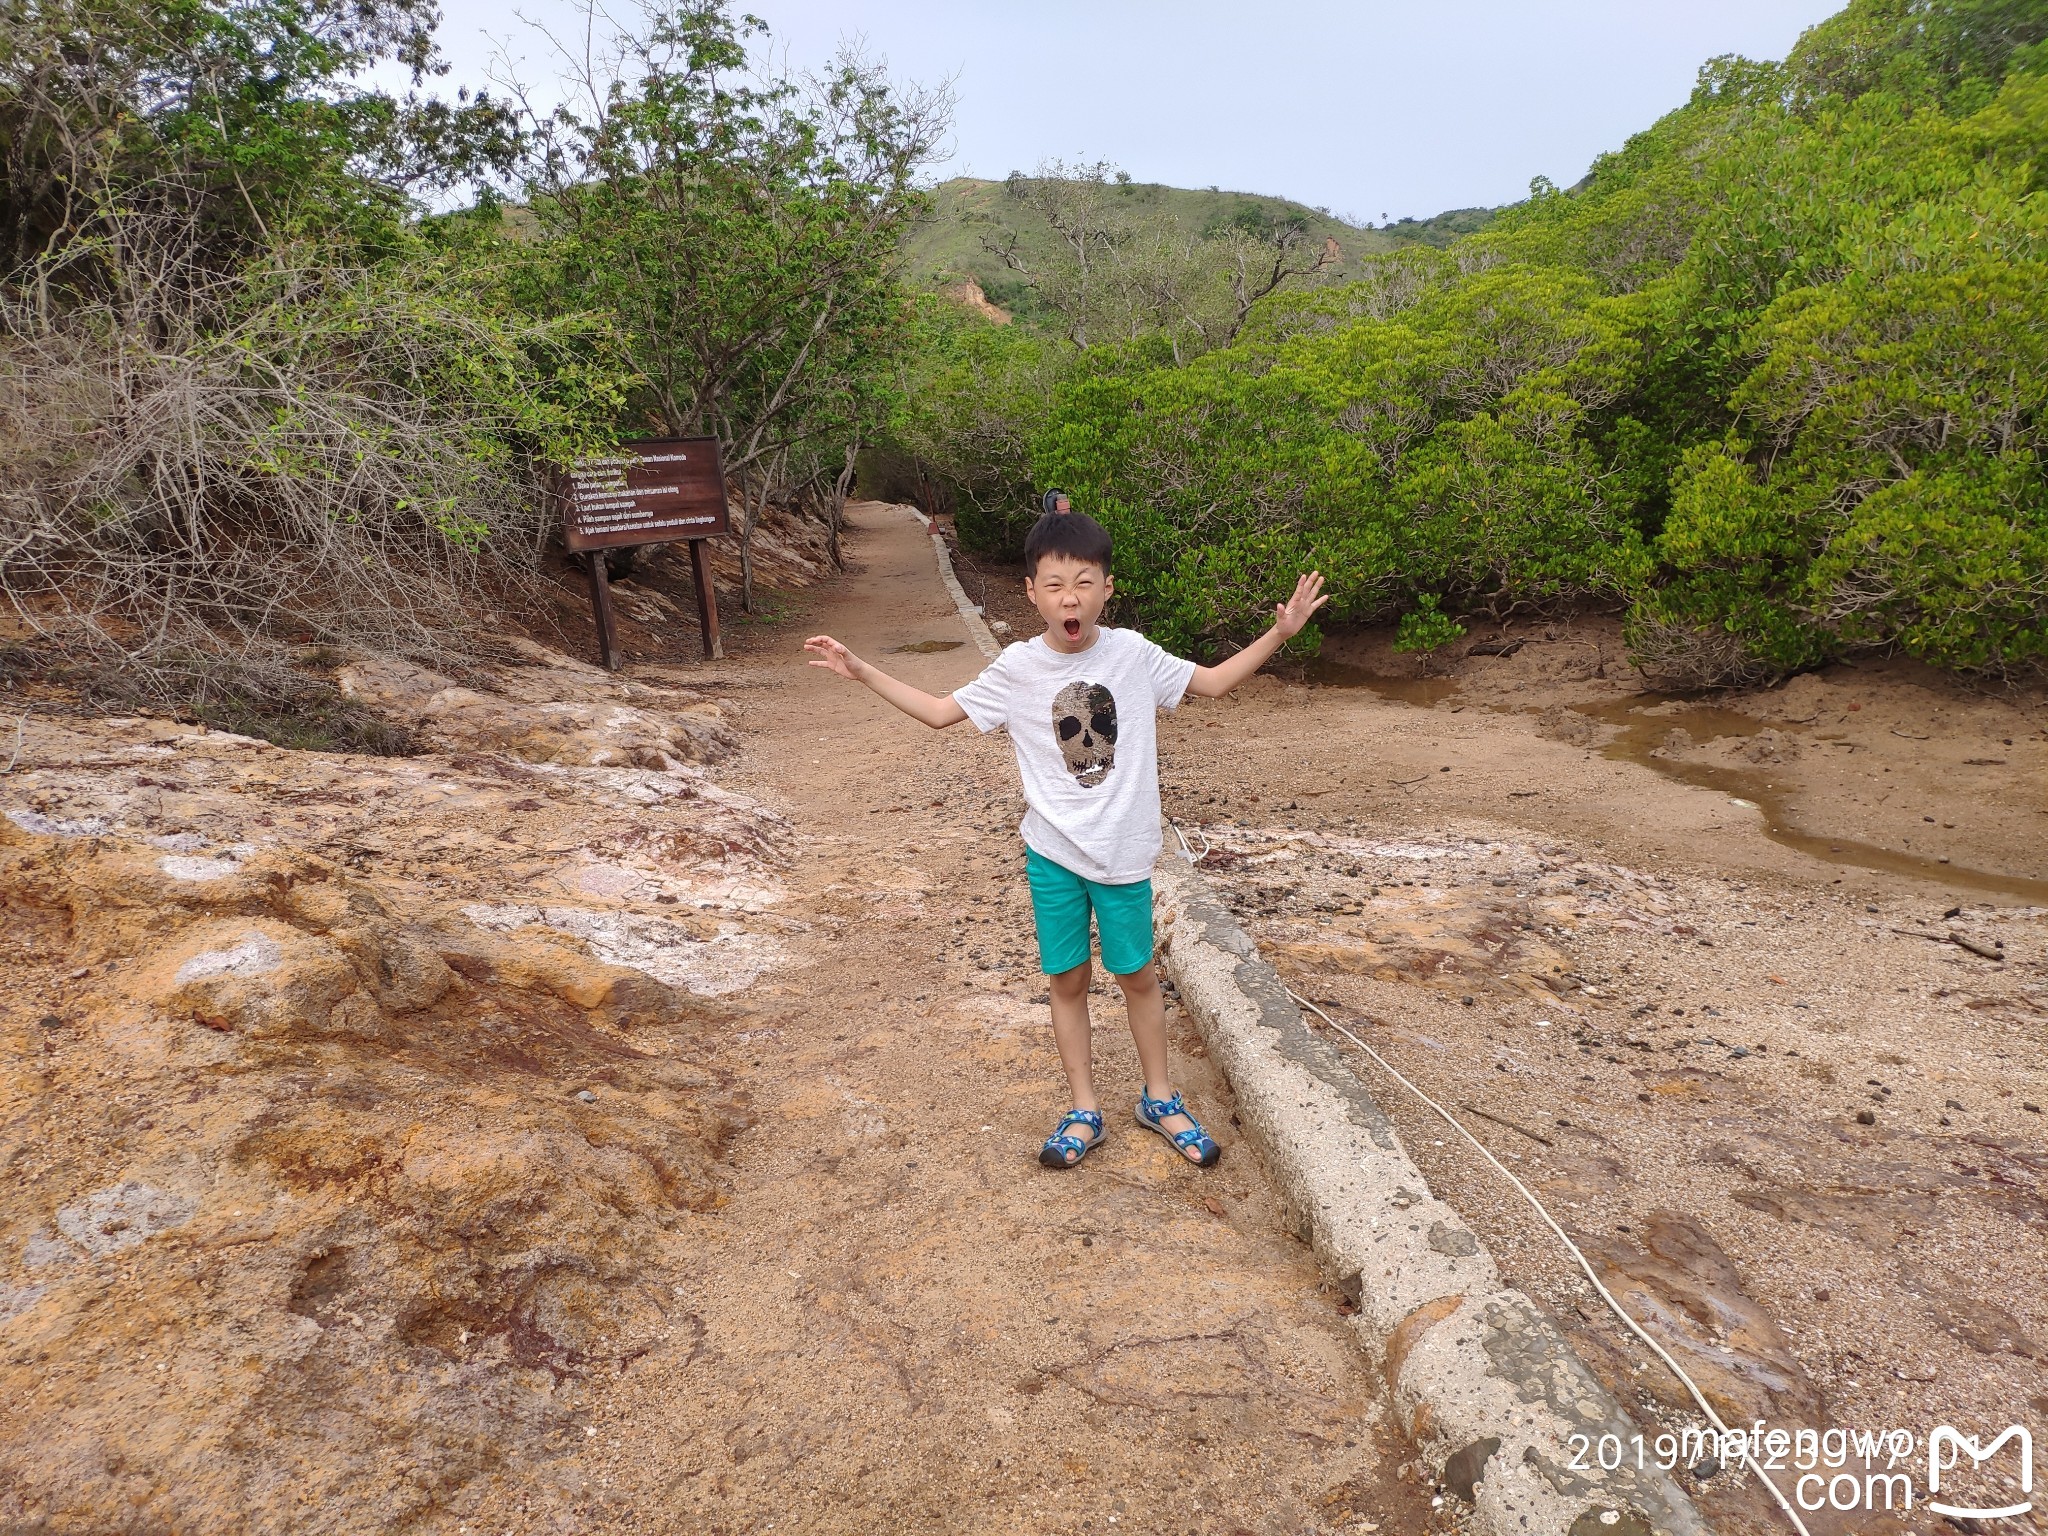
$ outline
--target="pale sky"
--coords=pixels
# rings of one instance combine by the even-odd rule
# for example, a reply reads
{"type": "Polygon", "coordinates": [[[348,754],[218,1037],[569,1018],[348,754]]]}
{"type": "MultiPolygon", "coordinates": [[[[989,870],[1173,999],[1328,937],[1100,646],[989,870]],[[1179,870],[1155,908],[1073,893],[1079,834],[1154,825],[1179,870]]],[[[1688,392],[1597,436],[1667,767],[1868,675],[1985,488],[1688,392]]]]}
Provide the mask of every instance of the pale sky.
{"type": "MultiPolygon", "coordinates": [[[[950,158],[934,172],[999,177],[1051,157],[1115,162],[1139,180],[1280,194],[1365,222],[1520,200],[1538,173],[1563,186],[1579,179],[1595,156],[1685,101],[1701,62],[1722,53],[1781,59],[1804,28],[1839,9],[1841,0],[1313,0],[1267,5],[1211,0],[1043,0],[1005,4],[926,0],[740,0],[770,23],[778,48],[795,68],[820,67],[842,42],[857,38],[899,78],[930,84],[952,78],[958,98],[950,158]]],[[[510,40],[524,77],[546,94],[553,71],[549,54],[503,0],[446,0],[442,44],[456,68],[446,83],[481,81],[497,40],[510,40]]],[[[517,0],[517,12],[562,30],[580,31],[574,0],[517,0]]],[[[615,15],[633,16],[632,0],[611,0],[615,15]]]]}

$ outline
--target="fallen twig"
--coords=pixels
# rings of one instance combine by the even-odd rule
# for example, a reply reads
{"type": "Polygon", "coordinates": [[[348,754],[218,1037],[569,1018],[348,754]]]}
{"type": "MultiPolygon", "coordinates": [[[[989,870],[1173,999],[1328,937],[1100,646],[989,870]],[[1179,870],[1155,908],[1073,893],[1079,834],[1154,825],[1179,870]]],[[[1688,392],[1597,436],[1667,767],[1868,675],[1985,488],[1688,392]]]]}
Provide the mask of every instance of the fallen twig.
{"type": "Polygon", "coordinates": [[[1427,780],[1431,775],[1426,774],[1406,780],[1391,780],[1387,782],[1397,787],[1403,787],[1427,780]]]}
{"type": "Polygon", "coordinates": [[[1468,1112],[1481,1118],[1514,1131],[1547,1147],[1555,1146],[1552,1140],[1509,1119],[1496,1115],[1468,1102],[1463,1102],[1460,1106],[1468,1112]]]}
{"type": "Polygon", "coordinates": [[[1956,932],[1934,932],[1896,927],[1889,930],[1899,935],[1922,938],[1933,942],[1951,944],[1984,958],[2003,963],[2006,957],[2002,950],[1956,932]]]}

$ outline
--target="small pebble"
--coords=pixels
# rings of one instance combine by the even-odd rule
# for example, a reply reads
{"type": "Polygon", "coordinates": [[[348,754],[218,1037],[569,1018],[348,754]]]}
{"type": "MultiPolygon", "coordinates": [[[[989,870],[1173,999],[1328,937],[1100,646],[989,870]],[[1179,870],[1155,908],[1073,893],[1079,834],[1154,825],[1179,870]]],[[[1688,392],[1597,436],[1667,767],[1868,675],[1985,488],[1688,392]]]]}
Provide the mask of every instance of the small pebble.
{"type": "Polygon", "coordinates": [[[585,1089],[579,1091],[576,1096],[582,1103],[593,1104],[597,1102],[597,1097],[591,1090],[585,1089]]]}
{"type": "Polygon", "coordinates": [[[1855,1117],[1856,1123],[1866,1126],[1873,1126],[1876,1122],[1875,1112],[1866,1109],[1858,1112],[1855,1117]]]}

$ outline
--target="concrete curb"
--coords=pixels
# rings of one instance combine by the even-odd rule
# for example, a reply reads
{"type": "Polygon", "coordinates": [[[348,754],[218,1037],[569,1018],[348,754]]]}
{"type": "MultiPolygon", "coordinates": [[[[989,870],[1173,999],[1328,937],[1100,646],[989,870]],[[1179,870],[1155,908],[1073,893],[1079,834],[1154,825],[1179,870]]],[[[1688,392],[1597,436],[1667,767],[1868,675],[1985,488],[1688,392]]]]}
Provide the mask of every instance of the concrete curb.
{"type": "Polygon", "coordinates": [[[1171,851],[1159,861],[1154,880],[1163,964],[1238,1099],[1240,1119],[1281,1191],[1293,1231],[1312,1246],[1326,1275],[1358,1304],[1352,1327],[1385,1374],[1396,1413],[1441,1484],[1473,1507],[1469,1530],[1493,1536],[1706,1536],[1708,1528],[1682,1489],[1657,1467],[1634,1468],[1636,1425],[1526,1295],[1504,1285],[1488,1252],[1454,1210],[1433,1196],[1387,1117],[1328,1041],[1309,1030],[1277,974],[1187,861],[1171,851]],[[1571,1436],[1615,1436],[1625,1452],[1621,1468],[1602,1472],[1596,1452],[1576,1455],[1571,1436]]]}
{"type": "Polygon", "coordinates": [[[993,659],[1001,653],[1002,646],[987,625],[981,610],[969,601],[956,576],[944,538],[934,527],[934,521],[915,506],[905,506],[930,532],[940,576],[946,590],[953,599],[970,636],[986,658],[993,659]]]}

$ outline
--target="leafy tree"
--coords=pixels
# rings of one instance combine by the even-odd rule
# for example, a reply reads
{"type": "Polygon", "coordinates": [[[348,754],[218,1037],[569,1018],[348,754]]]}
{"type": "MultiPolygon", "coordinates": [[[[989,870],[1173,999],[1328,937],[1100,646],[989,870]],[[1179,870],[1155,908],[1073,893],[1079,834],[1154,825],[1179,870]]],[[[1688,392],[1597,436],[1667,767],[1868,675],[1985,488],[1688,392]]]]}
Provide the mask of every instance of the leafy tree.
{"type": "Polygon", "coordinates": [[[888,415],[878,435],[908,476],[922,505],[954,513],[962,537],[975,548],[1015,553],[1036,510],[1030,454],[1033,442],[1046,426],[1057,387],[1070,368],[1070,353],[1056,341],[1023,326],[993,324],[945,298],[929,294],[914,303],[908,342],[896,356],[888,415]]]}
{"type": "Polygon", "coordinates": [[[1938,665],[2000,671],[2048,658],[2041,384],[2048,324],[2048,0],[1855,0],[1778,64],[1712,60],[1688,104],[1606,157],[1569,193],[1538,181],[1529,200],[1443,253],[1410,252],[1365,263],[1359,281],[1269,295],[1246,315],[1230,343],[1156,366],[1074,371],[1032,448],[1039,480],[1065,484],[1119,535],[1121,593],[1153,625],[1191,643],[1231,640],[1253,625],[1275,562],[1321,564],[1341,618],[1406,616],[1411,638],[1444,634],[1453,614],[1590,601],[1626,604],[1637,657],[1662,675],[1698,684],[1766,678],[1858,648],[1898,648],[1938,665]]]}
{"type": "Polygon", "coordinates": [[[534,291],[567,310],[593,310],[615,318],[641,377],[636,404],[671,435],[715,435],[750,508],[742,536],[751,605],[751,526],[772,484],[806,483],[825,461],[844,471],[843,449],[880,415],[876,384],[899,334],[903,301],[893,278],[894,251],[923,204],[914,179],[944,131],[944,96],[896,93],[876,68],[846,56],[822,80],[754,79],[746,48],[762,24],[730,15],[721,0],[687,0],[653,16],[645,37],[621,37],[608,65],[582,78],[583,100],[535,123],[528,198],[540,230],[534,291]],[[789,482],[792,463],[812,468],[789,482]]]}
{"type": "Polygon", "coordinates": [[[537,465],[610,440],[626,374],[601,318],[522,312],[503,276],[507,246],[475,222],[422,226],[411,194],[504,164],[514,144],[509,116],[489,98],[399,98],[363,87],[357,76],[381,60],[411,66],[416,88],[435,70],[431,9],[415,0],[198,0],[165,8],[113,0],[0,0],[0,592],[57,653],[137,672],[155,689],[206,692],[231,675],[279,674],[290,640],[313,635],[429,658],[471,646],[485,590],[517,590],[546,536],[537,465]]]}
{"type": "Polygon", "coordinates": [[[52,284],[116,285],[140,248],[174,246],[209,270],[219,271],[278,242],[313,233],[350,241],[350,257],[372,255],[396,237],[412,190],[451,185],[509,161],[514,146],[508,114],[487,96],[445,102],[412,95],[401,100],[358,84],[362,71],[386,59],[411,68],[416,85],[440,68],[430,37],[436,14],[426,0],[199,0],[167,7],[138,0],[0,0],[0,273],[31,274],[46,307],[52,284]]]}

